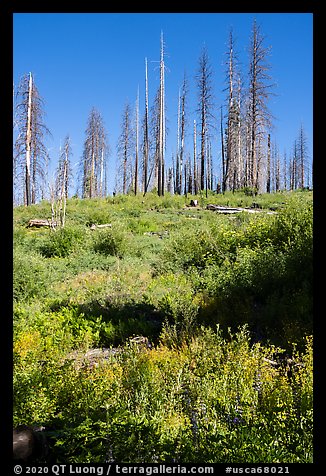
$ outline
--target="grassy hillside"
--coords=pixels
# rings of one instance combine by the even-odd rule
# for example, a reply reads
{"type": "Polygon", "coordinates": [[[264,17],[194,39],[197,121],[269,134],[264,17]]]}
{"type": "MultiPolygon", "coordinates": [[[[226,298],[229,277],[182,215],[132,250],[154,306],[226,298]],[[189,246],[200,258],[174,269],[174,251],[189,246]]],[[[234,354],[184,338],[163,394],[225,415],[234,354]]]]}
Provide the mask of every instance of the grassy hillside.
{"type": "Polygon", "coordinates": [[[112,460],[128,462],[182,461],[187,462],[262,462],[309,462],[312,458],[312,192],[300,191],[252,196],[240,192],[198,197],[199,207],[188,207],[191,198],[182,196],[118,196],[105,199],[68,199],[65,229],[56,230],[26,228],[31,218],[51,218],[51,208],[48,202],[14,209],[14,424],[40,424],[54,429],[53,457],[58,462],[90,462],[112,460]],[[94,348],[112,348],[111,352],[96,365],[77,365],[73,357],[94,348]],[[207,203],[232,206],[249,207],[254,201],[260,212],[223,215],[206,209],[207,203]],[[129,339],[139,335],[148,337],[147,345],[138,345],[129,339]],[[91,224],[108,224],[112,227],[92,230],[91,224]]]}

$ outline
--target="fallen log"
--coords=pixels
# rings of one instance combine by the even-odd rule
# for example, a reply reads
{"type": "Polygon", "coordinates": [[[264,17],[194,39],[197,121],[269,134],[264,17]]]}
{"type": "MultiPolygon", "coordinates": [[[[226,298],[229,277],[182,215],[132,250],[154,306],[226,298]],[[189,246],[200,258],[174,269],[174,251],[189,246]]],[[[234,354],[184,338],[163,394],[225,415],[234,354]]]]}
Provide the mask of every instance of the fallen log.
{"type": "Polygon", "coordinates": [[[163,231],[157,232],[144,232],[144,235],[151,236],[158,236],[161,240],[164,236],[165,237],[169,235],[169,231],[167,230],[163,231]]]}
{"type": "Polygon", "coordinates": [[[46,219],[32,219],[30,220],[29,221],[27,227],[44,227],[42,226],[51,227],[56,227],[58,222],[46,219]]]}
{"type": "MultiPolygon", "coordinates": [[[[236,207],[231,207],[216,205],[212,204],[208,204],[206,208],[208,210],[217,211],[215,212],[229,214],[234,213],[238,213],[244,211],[248,211],[248,209],[236,207]]],[[[253,210],[254,213],[257,210],[253,210]]]]}
{"type": "Polygon", "coordinates": [[[74,351],[67,355],[66,360],[73,362],[74,367],[78,370],[82,369],[82,368],[86,369],[91,370],[99,366],[101,363],[108,362],[111,356],[115,356],[117,354],[121,352],[121,348],[92,348],[94,349],[89,349],[86,353],[78,351],[74,351]]]}
{"type": "Polygon", "coordinates": [[[110,223],[108,224],[92,224],[90,227],[91,230],[94,230],[98,228],[101,229],[101,228],[112,227],[112,224],[110,223]]]}
{"type": "MultiPolygon", "coordinates": [[[[250,213],[259,213],[264,211],[263,209],[251,208],[233,207],[223,206],[212,204],[208,204],[206,207],[207,210],[211,210],[216,212],[218,213],[229,214],[245,212],[250,213]]],[[[272,214],[277,213],[274,211],[268,211],[267,214],[272,214]]]]}

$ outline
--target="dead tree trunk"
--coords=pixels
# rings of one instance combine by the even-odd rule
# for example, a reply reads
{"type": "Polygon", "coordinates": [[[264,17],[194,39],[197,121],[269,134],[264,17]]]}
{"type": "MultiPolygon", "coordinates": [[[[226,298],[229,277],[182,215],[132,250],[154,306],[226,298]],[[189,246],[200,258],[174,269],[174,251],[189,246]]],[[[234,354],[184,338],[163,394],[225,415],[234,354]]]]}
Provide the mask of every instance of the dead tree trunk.
{"type": "Polygon", "coordinates": [[[137,195],[138,179],[138,151],[139,145],[138,147],[139,131],[139,104],[139,88],[137,93],[136,108],[136,136],[135,155],[135,179],[134,191],[135,195],[137,195]]]}
{"type": "Polygon", "coordinates": [[[271,149],[270,134],[268,134],[267,153],[267,177],[266,192],[269,193],[270,193],[271,189],[271,149]]]}
{"type": "Polygon", "coordinates": [[[160,84],[159,107],[159,139],[158,162],[158,195],[160,196],[164,195],[164,162],[165,140],[165,98],[164,71],[165,67],[164,62],[164,52],[163,35],[163,31],[161,34],[161,45],[160,68],[160,84]]]}
{"type": "Polygon", "coordinates": [[[29,77],[28,99],[27,118],[26,143],[26,169],[25,180],[26,200],[26,204],[28,207],[31,203],[31,145],[32,135],[31,131],[32,117],[32,92],[33,84],[32,75],[30,72],[29,77]]]}
{"type": "Polygon", "coordinates": [[[224,137],[223,124],[223,116],[222,105],[221,107],[221,114],[220,127],[221,141],[221,145],[222,165],[222,192],[223,194],[226,190],[227,173],[227,169],[225,159],[224,137]]]}
{"type": "Polygon", "coordinates": [[[197,155],[196,136],[196,120],[194,120],[193,127],[193,180],[194,186],[193,191],[194,189],[194,193],[196,196],[198,192],[197,181],[197,155]]]}
{"type": "Polygon", "coordinates": [[[147,192],[148,184],[148,171],[149,149],[149,142],[148,119],[148,85],[147,62],[147,58],[145,58],[145,114],[144,137],[144,166],[143,164],[144,170],[144,179],[143,190],[144,196],[147,192]]]}

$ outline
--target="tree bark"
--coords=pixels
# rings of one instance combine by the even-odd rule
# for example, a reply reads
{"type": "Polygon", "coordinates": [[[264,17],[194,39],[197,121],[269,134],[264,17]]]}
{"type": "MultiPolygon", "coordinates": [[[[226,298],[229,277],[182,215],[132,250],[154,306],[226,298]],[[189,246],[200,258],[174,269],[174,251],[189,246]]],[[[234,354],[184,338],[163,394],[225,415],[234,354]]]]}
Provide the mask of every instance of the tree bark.
{"type": "Polygon", "coordinates": [[[137,195],[138,189],[138,144],[138,139],[139,131],[138,133],[139,123],[139,88],[137,93],[136,108],[136,136],[135,155],[135,180],[134,191],[135,195],[137,195]]]}
{"type": "Polygon", "coordinates": [[[196,120],[194,120],[193,135],[193,171],[194,189],[194,193],[196,196],[198,192],[197,175],[197,154],[196,135],[197,135],[196,128],[196,120]]]}
{"type": "Polygon", "coordinates": [[[161,32],[161,45],[160,68],[160,85],[159,108],[159,139],[158,162],[158,195],[160,196],[164,195],[164,161],[165,139],[165,96],[164,73],[164,51],[163,36],[163,32],[161,32]]]}
{"type": "Polygon", "coordinates": [[[271,151],[270,134],[268,134],[267,153],[267,175],[266,192],[269,193],[270,193],[271,189],[271,151]]]}
{"type": "Polygon", "coordinates": [[[147,62],[147,58],[145,58],[145,119],[144,142],[144,179],[143,190],[144,196],[147,192],[148,186],[148,171],[149,149],[149,144],[148,121],[148,85],[147,62]]]}
{"type": "Polygon", "coordinates": [[[32,117],[32,92],[33,84],[32,75],[30,72],[29,77],[28,99],[27,118],[26,143],[26,165],[25,182],[26,204],[28,207],[31,203],[31,145],[32,135],[31,131],[32,117]]]}

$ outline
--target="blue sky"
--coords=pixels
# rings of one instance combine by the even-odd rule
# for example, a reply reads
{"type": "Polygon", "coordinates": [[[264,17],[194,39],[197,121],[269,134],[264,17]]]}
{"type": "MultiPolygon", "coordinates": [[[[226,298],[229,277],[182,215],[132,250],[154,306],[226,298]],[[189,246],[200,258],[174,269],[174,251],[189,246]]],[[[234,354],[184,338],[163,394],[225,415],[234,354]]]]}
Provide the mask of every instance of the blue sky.
{"type": "MultiPolygon", "coordinates": [[[[149,90],[150,106],[159,84],[158,62],[160,53],[160,35],[162,30],[164,35],[167,73],[165,78],[168,133],[166,157],[169,161],[176,148],[176,134],[178,91],[186,71],[189,83],[188,118],[189,123],[188,136],[190,145],[192,130],[191,124],[196,117],[197,88],[194,77],[198,68],[198,60],[204,44],[206,46],[214,73],[213,82],[216,120],[218,125],[220,106],[225,102],[225,68],[224,64],[229,31],[232,26],[242,70],[246,80],[248,69],[248,48],[252,25],[255,17],[265,38],[264,45],[272,47],[269,59],[271,66],[270,74],[277,86],[273,89],[276,94],[269,102],[269,109],[275,118],[272,138],[277,144],[282,155],[285,150],[289,156],[302,122],[306,133],[310,158],[313,152],[313,13],[69,13],[15,13],[14,18],[13,61],[15,86],[24,74],[32,71],[39,91],[45,102],[45,121],[53,136],[46,141],[53,165],[57,162],[60,144],[68,133],[71,137],[73,152],[72,162],[76,165],[82,155],[87,121],[91,108],[96,107],[103,116],[111,150],[109,161],[110,176],[109,191],[113,191],[116,156],[116,146],[121,130],[122,112],[127,101],[134,106],[138,87],[140,95],[140,115],[144,110],[144,60],[148,58],[149,90]]],[[[212,147],[217,169],[220,158],[220,146],[218,134],[212,147]]]]}

